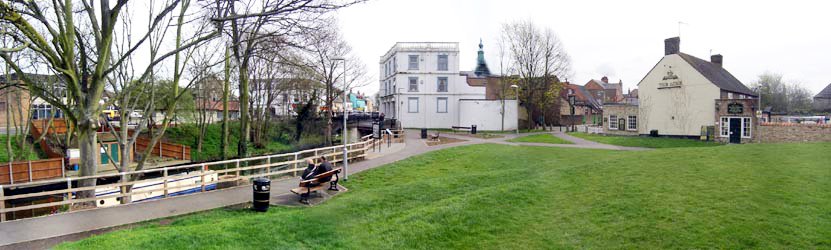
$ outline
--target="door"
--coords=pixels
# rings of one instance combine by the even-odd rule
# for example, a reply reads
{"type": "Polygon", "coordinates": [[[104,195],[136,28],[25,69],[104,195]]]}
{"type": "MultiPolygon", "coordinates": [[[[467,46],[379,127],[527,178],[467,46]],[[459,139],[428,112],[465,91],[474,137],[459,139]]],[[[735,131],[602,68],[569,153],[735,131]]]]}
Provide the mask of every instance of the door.
{"type": "Polygon", "coordinates": [[[112,158],[114,162],[118,163],[119,161],[119,148],[118,144],[111,144],[110,151],[111,158],[112,158]]]}
{"type": "Polygon", "coordinates": [[[732,143],[741,143],[741,118],[730,118],[729,125],[729,142],[732,143]]]}
{"type": "Polygon", "coordinates": [[[626,123],[624,118],[620,118],[618,121],[618,130],[623,131],[625,130],[625,127],[626,123]]]}

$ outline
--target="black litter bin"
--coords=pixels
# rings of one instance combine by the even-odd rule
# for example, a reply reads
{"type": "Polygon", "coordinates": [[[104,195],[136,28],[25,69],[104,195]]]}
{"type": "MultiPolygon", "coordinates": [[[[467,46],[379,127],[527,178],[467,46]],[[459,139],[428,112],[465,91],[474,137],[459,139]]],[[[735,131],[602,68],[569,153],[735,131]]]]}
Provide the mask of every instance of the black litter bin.
{"type": "Polygon", "coordinates": [[[266,178],[257,178],[253,180],[253,210],[262,212],[266,212],[269,208],[270,192],[270,179],[266,178]]]}
{"type": "Polygon", "coordinates": [[[421,129],[421,139],[427,139],[427,129],[421,129]]]}
{"type": "Polygon", "coordinates": [[[477,126],[475,125],[471,125],[471,134],[477,134],[477,126]]]}
{"type": "Polygon", "coordinates": [[[659,136],[658,131],[659,130],[650,130],[650,136],[653,137],[657,137],[659,136]]]}

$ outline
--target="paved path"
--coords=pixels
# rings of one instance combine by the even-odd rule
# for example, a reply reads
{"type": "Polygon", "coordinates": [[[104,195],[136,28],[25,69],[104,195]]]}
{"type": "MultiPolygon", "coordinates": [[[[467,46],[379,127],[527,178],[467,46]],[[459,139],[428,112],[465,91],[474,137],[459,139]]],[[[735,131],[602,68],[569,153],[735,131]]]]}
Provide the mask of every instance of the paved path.
{"type": "MultiPolygon", "coordinates": [[[[45,249],[65,241],[79,240],[94,234],[115,230],[139,222],[202,211],[250,202],[251,196],[250,186],[239,187],[166,199],[136,203],[120,206],[81,211],[12,221],[0,224],[0,249],[45,249]]],[[[531,134],[507,134],[502,138],[483,139],[467,136],[448,134],[441,135],[465,141],[433,146],[428,146],[419,136],[419,131],[406,131],[405,144],[384,145],[380,152],[373,152],[368,155],[367,160],[350,164],[348,168],[349,175],[429,152],[458,146],[488,143],[512,145],[623,150],[645,150],[641,148],[635,148],[607,145],[584,140],[558,132],[547,132],[576,144],[515,143],[506,141],[517,137],[531,134]]],[[[297,185],[298,178],[285,178],[272,181],[272,197],[275,204],[282,204],[293,201],[289,190],[297,185]]]]}

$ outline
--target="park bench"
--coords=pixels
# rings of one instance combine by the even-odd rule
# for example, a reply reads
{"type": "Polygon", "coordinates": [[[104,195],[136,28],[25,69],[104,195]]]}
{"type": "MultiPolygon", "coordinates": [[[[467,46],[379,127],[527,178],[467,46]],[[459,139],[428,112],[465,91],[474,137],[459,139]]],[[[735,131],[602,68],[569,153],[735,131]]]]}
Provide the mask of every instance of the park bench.
{"type": "Polygon", "coordinates": [[[458,130],[463,130],[470,131],[471,129],[471,127],[466,127],[456,126],[452,126],[452,129],[455,133],[458,130]]]}
{"type": "Polygon", "coordinates": [[[317,175],[313,178],[308,180],[304,180],[300,182],[298,187],[290,190],[292,192],[301,196],[300,202],[305,204],[309,204],[308,199],[311,193],[321,190],[326,189],[324,183],[319,180],[330,177],[328,190],[339,191],[337,186],[339,179],[339,173],[341,172],[341,168],[336,168],[334,169],[317,175]],[[318,184],[320,185],[313,185],[318,184]]]}

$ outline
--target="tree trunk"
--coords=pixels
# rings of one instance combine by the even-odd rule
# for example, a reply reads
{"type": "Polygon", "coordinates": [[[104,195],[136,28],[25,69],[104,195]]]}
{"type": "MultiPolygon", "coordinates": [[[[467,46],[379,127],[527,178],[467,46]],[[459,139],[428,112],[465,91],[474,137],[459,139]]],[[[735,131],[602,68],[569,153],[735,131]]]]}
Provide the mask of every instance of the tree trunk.
{"type": "Polygon", "coordinates": [[[221,139],[220,145],[221,149],[221,154],[222,160],[227,160],[227,154],[229,131],[229,127],[228,123],[229,117],[229,103],[230,81],[230,48],[226,47],[225,56],[225,66],[224,73],[225,75],[223,87],[223,95],[222,99],[223,103],[223,115],[221,139]]]}
{"type": "Polygon", "coordinates": [[[240,128],[238,148],[238,157],[247,157],[247,149],[249,138],[250,129],[249,118],[249,90],[248,67],[247,63],[241,64],[239,69],[240,75],[240,85],[239,89],[240,93],[240,99],[239,103],[240,107],[240,128]]]}
{"type": "MultiPolygon", "coordinates": [[[[96,130],[90,119],[79,121],[77,130],[79,146],[80,146],[80,176],[92,176],[97,174],[98,159],[100,158],[100,150],[97,144],[97,135],[96,130]]],[[[95,190],[86,190],[77,192],[78,199],[91,198],[95,196],[95,190]]],[[[96,185],[96,179],[83,179],[78,182],[78,187],[92,187],[96,185]]],[[[94,202],[79,203],[83,206],[94,206],[94,202]]]]}

